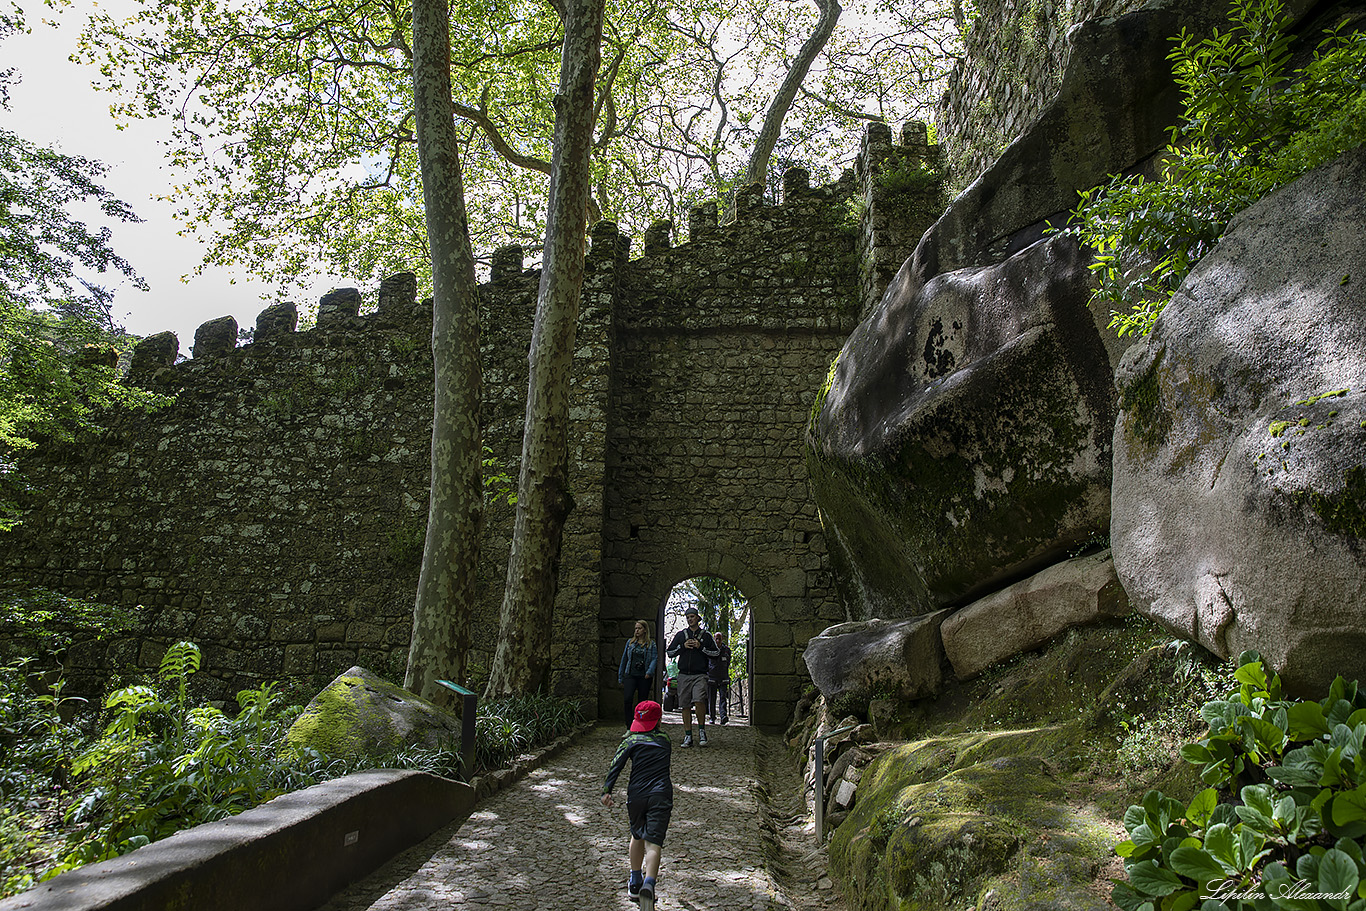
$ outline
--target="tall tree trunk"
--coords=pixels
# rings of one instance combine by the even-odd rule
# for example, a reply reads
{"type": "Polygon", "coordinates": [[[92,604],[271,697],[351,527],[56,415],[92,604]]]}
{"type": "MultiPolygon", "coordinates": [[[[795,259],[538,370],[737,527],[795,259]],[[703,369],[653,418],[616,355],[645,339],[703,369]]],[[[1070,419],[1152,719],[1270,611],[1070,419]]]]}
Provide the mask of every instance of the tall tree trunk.
{"type": "Polygon", "coordinates": [[[470,620],[474,603],[482,504],[480,403],[481,385],[478,294],[465,207],[450,77],[449,15],[446,0],[413,0],[413,76],[416,131],[434,286],[432,344],[434,368],[434,393],[429,510],[422,564],[414,608],[413,630],[404,687],[429,699],[447,703],[449,697],[436,681],[444,677],[463,684],[470,639],[470,620]]]}
{"type": "Polygon", "coordinates": [[[568,395],[584,268],[587,212],[591,194],[590,165],[595,111],[595,84],[600,61],[604,0],[555,0],[565,29],[548,195],[546,237],[536,316],[530,351],[530,376],[516,514],[498,641],[486,693],[491,696],[536,691],[548,680],[550,624],[555,596],[562,531],[573,502],[568,487],[568,395]]]}
{"type": "Polygon", "coordinates": [[[812,64],[822,51],[833,33],[842,10],[838,0],[815,0],[820,11],[817,23],[811,34],[803,44],[767,110],[748,165],[740,183],[741,187],[765,181],[772,152],[781,134],[783,122],[812,64]]]}

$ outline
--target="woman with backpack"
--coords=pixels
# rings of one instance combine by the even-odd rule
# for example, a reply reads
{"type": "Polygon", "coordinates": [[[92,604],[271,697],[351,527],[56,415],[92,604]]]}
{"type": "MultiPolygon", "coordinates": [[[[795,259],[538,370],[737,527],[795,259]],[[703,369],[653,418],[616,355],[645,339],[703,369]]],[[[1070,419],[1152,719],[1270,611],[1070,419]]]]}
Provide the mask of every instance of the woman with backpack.
{"type": "Polygon", "coordinates": [[[618,678],[624,689],[624,705],[627,725],[633,723],[636,705],[642,700],[651,698],[652,685],[657,663],[657,646],[650,636],[648,623],[642,620],[635,623],[634,635],[626,644],[619,667],[618,678]]]}

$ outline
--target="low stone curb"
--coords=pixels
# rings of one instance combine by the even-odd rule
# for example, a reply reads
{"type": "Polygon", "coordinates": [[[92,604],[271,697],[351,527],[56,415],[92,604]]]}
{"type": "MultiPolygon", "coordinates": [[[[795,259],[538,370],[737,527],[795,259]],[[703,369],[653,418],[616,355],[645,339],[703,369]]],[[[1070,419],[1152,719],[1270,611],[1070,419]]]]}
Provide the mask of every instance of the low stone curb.
{"type": "Polygon", "coordinates": [[[537,750],[523,755],[509,767],[478,776],[469,785],[421,772],[373,769],[286,794],[234,817],[188,829],[122,856],[72,870],[23,893],[0,900],[0,911],[243,911],[310,911],[398,854],[442,828],[466,820],[478,802],[515,783],[590,733],[596,724],[589,723],[537,750]]]}
{"type": "Polygon", "coordinates": [[[476,799],[471,786],[422,772],[373,769],[286,794],[235,816],[182,831],[117,858],[77,868],[25,892],[0,901],[0,911],[240,911],[244,909],[303,911],[316,907],[344,887],[374,870],[394,855],[454,821],[468,818],[476,799]]]}

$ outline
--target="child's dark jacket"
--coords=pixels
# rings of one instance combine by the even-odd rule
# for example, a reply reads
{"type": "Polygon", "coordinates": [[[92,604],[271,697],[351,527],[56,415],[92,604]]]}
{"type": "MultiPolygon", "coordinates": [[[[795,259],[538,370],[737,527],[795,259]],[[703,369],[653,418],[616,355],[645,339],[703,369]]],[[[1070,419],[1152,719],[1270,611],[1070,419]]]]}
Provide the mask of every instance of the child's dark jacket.
{"type": "Polygon", "coordinates": [[[631,767],[627,792],[627,802],[634,802],[652,795],[664,795],[672,798],[672,785],[670,775],[672,745],[668,735],[658,729],[649,732],[628,733],[619,746],[608,770],[602,793],[610,793],[629,758],[631,767]]]}

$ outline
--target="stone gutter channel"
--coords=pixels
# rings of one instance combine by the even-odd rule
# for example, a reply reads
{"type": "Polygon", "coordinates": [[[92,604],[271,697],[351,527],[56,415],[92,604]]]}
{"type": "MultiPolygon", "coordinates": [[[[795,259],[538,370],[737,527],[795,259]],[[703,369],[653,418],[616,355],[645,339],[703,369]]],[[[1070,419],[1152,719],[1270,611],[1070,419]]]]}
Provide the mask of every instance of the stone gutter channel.
{"type": "MultiPolygon", "coordinates": [[[[624,729],[602,723],[590,725],[467,785],[424,773],[378,770],[338,779],[280,797],[237,816],[190,829],[115,859],[73,870],[0,903],[0,911],[245,911],[342,911],[529,906],[545,900],[580,911],[636,907],[624,894],[627,823],[623,802],[610,812],[597,803],[601,780],[624,729]]],[[[844,909],[825,872],[803,807],[796,760],[779,739],[747,727],[713,727],[710,747],[680,750],[681,728],[665,719],[674,741],[675,806],[660,883],[660,907],[698,910],[844,909]]]]}

